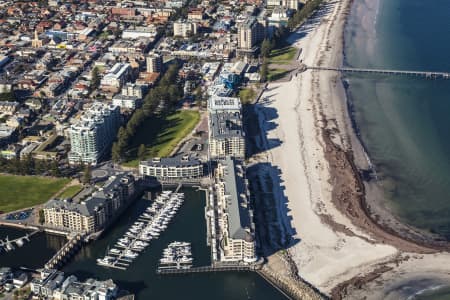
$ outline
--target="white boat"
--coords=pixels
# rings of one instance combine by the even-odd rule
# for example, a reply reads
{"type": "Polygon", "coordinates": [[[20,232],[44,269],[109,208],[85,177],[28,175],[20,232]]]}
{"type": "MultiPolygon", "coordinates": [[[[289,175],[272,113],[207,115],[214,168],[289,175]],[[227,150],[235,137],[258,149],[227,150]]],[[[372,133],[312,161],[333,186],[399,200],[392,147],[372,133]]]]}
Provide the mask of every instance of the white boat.
{"type": "Polygon", "coordinates": [[[193,259],[186,256],[182,256],[179,260],[180,263],[192,263],[193,259]]]}
{"type": "Polygon", "coordinates": [[[141,232],[143,230],[137,229],[130,229],[129,231],[132,236],[131,236],[132,238],[141,232]]]}
{"type": "Polygon", "coordinates": [[[113,248],[109,250],[110,253],[115,254],[120,254],[121,252],[121,250],[114,248],[113,248]]]}
{"type": "Polygon", "coordinates": [[[136,258],[138,255],[139,254],[130,250],[126,250],[124,253],[124,256],[132,259],[136,258]]]}
{"type": "Polygon", "coordinates": [[[172,264],[176,263],[173,258],[168,258],[164,257],[160,259],[160,263],[163,264],[172,264]]]}
{"type": "Polygon", "coordinates": [[[101,265],[109,266],[114,265],[115,260],[114,258],[109,256],[105,256],[104,258],[98,259],[97,258],[97,262],[100,266],[101,265]]]}

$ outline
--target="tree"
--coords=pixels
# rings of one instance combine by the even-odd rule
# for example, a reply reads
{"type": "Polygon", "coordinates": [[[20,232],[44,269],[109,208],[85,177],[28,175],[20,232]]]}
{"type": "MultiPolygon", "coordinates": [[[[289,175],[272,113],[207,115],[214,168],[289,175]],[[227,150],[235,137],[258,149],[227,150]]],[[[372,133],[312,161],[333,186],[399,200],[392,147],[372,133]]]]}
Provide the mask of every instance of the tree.
{"type": "Polygon", "coordinates": [[[112,159],[113,161],[117,163],[121,161],[122,155],[122,151],[120,146],[118,142],[115,142],[112,147],[111,153],[112,159]]]}
{"type": "Polygon", "coordinates": [[[265,59],[262,64],[260,68],[260,76],[261,82],[265,82],[267,80],[268,72],[268,64],[266,59],[265,59]]]}
{"type": "Polygon", "coordinates": [[[24,165],[23,168],[26,174],[31,175],[35,170],[35,162],[31,154],[28,154],[25,159],[22,163],[24,165]]]}
{"type": "Polygon", "coordinates": [[[40,160],[36,160],[35,163],[35,174],[39,175],[43,174],[46,170],[45,166],[45,162],[43,162],[40,160]]]}
{"type": "Polygon", "coordinates": [[[127,144],[129,139],[129,132],[127,132],[126,128],[122,126],[119,128],[118,135],[118,142],[120,143],[127,144]]]}
{"type": "Polygon", "coordinates": [[[137,154],[139,161],[141,161],[145,160],[146,156],[146,148],[144,144],[141,144],[138,149],[138,154],[137,154]]]}
{"type": "Polygon", "coordinates": [[[250,87],[251,88],[244,89],[239,92],[239,96],[242,103],[245,104],[249,103],[255,98],[256,94],[256,93],[254,89],[250,87]]]}
{"type": "Polygon", "coordinates": [[[83,173],[82,182],[85,184],[91,183],[90,182],[92,178],[91,169],[90,164],[87,164],[84,169],[83,173]]]}
{"type": "Polygon", "coordinates": [[[41,225],[45,222],[45,218],[44,211],[45,210],[41,209],[39,211],[39,222],[41,225]]]}
{"type": "Polygon", "coordinates": [[[168,87],[168,89],[167,90],[169,102],[172,103],[177,103],[182,97],[181,89],[178,85],[172,84],[168,87]]]}
{"type": "Polygon", "coordinates": [[[271,51],[272,45],[270,41],[266,38],[267,39],[264,39],[261,45],[261,55],[264,59],[265,58],[269,57],[271,51]]]}
{"type": "Polygon", "coordinates": [[[91,74],[92,80],[91,86],[92,90],[97,89],[100,84],[100,80],[99,71],[97,66],[95,66],[92,70],[91,74]]]}
{"type": "Polygon", "coordinates": [[[55,177],[59,177],[61,174],[59,167],[59,164],[57,160],[52,160],[50,164],[50,169],[51,175],[55,177]]]}

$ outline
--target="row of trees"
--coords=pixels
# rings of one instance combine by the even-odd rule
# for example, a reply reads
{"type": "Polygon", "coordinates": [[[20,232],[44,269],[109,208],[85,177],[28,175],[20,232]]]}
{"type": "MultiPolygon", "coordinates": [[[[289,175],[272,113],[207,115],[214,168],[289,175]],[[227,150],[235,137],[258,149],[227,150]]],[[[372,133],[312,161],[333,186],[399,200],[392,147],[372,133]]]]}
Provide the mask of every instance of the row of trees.
{"type": "Polygon", "coordinates": [[[141,125],[143,124],[145,120],[153,114],[159,109],[164,110],[170,110],[175,106],[183,95],[181,86],[176,82],[179,68],[178,62],[170,65],[167,71],[155,87],[151,89],[145,98],[142,108],[135,110],[127,124],[119,129],[116,142],[112,145],[112,158],[114,162],[119,162],[126,158],[127,150],[129,149],[132,139],[141,125]]]}
{"type": "Polygon", "coordinates": [[[0,169],[2,172],[14,174],[19,175],[43,175],[48,176],[48,175],[56,177],[62,176],[61,172],[59,168],[59,163],[55,160],[41,160],[35,159],[30,155],[23,159],[18,158],[12,159],[7,159],[0,156],[0,169]]]}
{"type": "Polygon", "coordinates": [[[268,67],[270,54],[272,50],[275,46],[276,42],[273,38],[269,40],[266,37],[261,44],[261,52],[260,54],[263,60],[260,68],[260,72],[261,82],[263,82],[267,81],[268,71],[268,67]]]}
{"type": "Polygon", "coordinates": [[[267,81],[268,71],[268,66],[269,62],[268,59],[272,50],[278,45],[282,44],[285,37],[289,32],[293,30],[299,25],[315,11],[324,0],[310,0],[289,19],[287,27],[288,28],[280,27],[275,30],[271,39],[264,39],[261,45],[261,51],[262,63],[260,69],[261,82],[267,81]]]}
{"type": "Polygon", "coordinates": [[[295,29],[298,26],[315,11],[318,7],[323,1],[324,0],[310,0],[300,9],[296,11],[296,13],[290,18],[288,22],[287,27],[291,30],[295,29]]]}

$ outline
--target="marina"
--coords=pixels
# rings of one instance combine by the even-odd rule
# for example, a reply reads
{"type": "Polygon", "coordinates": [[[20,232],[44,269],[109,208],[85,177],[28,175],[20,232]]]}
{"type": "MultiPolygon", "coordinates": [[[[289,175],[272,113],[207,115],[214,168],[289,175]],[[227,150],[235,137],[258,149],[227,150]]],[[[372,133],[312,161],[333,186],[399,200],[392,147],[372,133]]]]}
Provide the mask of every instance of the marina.
{"type": "Polygon", "coordinates": [[[37,230],[30,233],[28,233],[21,237],[11,240],[10,241],[8,235],[3,241],[1,238],[0,243],[0,252],[3,250],[7,252],[10,251],[15,250],[16,247],[22,247],[25,243],[26,242],[30,242],[30,237],[31,237],[38,232],[40,232],[37,230]]]}
{"type": "Polygon", "coordinates": [[[185,242],[176,242],[169,243],[168,248],[164,249],[162,259],[161,257],[160,262],[158,270],[189,269],[192,267],[193,257],[192,259],[191,243],[185,242]]]}
{"type": "MultiPolygon", "coordinates": [[[[184,275],[158,275],[156,271],[163,251],[172,241],[190,241],[194,258],[192,270],[199,266],[211,266],[210,250],[206,242],[206,224],[204,216],[205,193],[192,188],[183,186],[179,191],[184,193],[185,197],[182,207],[171,221],[170,225],[158,239],[153,239],[150,246],[143,252],[134,261],[126,271],[119,271],[114,268],[103,267],[96,264],[97,258],[103,257],[108,246],[111,250],[114,244],[122,237],[151,204],[148,199],[141,198],[131,204],[127,212],[96,241],[84,245],[61,269],[68,274],[72,274],[81,280],[94,277],[101,280],[112,279],[125,289],[136,293],[136,299],[178,299],[183,298],[204,300],[213,298],[218,300],[251,298],[264,300],[269,299],[285,299],[281,294],[255,272],[203,272],[184,275]]],[[[0,257],[0,263],[4,266],[19,267],[27,267],[33,269],[41,268],[67,241],[65,237],[43,232],[39,232],[25,245],[13,251],[2,253],[0,257]],[[31,251],[32,255],[26,255],[31,251]]],[[[10,240],[25,235],[26,231],[20,229],[2,228],[0,239],[5,239],[8,234],[10,240]]]]}
{"type": "Polygon", "coordinates": [[[167,229],[168,224],[177,212],[184,200],[184,194],[170,191],[163,191],[154,201],[150,207],[145,210],[128,230],[123,237],[119,238],[114,247],[110,249],[108,247],[106,255],[102,258],[97,259],[97,264],[101,266],[123,270],[126,270],[135,259],[150,245],[150,241],[158,239],[162,232],[167,229]]]}

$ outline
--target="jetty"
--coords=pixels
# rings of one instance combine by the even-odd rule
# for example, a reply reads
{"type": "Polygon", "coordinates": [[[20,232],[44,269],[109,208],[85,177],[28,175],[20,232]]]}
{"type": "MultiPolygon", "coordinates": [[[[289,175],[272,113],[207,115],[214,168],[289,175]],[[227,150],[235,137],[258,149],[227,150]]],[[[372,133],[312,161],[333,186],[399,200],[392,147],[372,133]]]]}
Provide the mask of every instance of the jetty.
{"type": "Polygon", "coordinates": [[[250,272],[258,270],[260,266],[252,265],[213,265],[209,266],[194,267],[187,269],[175,269],[177,268],[169,269],[158,269],[156,273],[162,275],[181,274],[199,273],[214,272],[250,272]]]}
{"type": "Polygon", "coordinates": [[[64,246],[60,249],[58,251],[45,265],[45,269],[57,269],[63,266],[72,256],[76,254],[81,247],[84,239],[84,236],[81,234],[75,234],[68,237],[68,240],[64,246]]]}
{"type": "Polygon", "coordinates": [[[4,249],[6,251],[10,251],[15,249],[14,243],[17,247],[22,247],[26,240],[27,241],[29,242],[31,237],[37,233],[39,232],[39,230],[35,230],[34,232],[28,233],[24,236],[11,240],[7,237],[3,240],[0,239],[0,249],[4,249]]]}
{"type": "Polygon", "coordinates": [[[342,67],[339,68],[335,67],[308,66],[304,67],[308,70],[316,70],[333,71],[347,73],[359,73],[389,75],[401,75],[413,77],[419,77],[429,79],[450,79],[450,73],[448,72],[421,71],[407,70],[385,69],[356,68],[342,67]]]}

